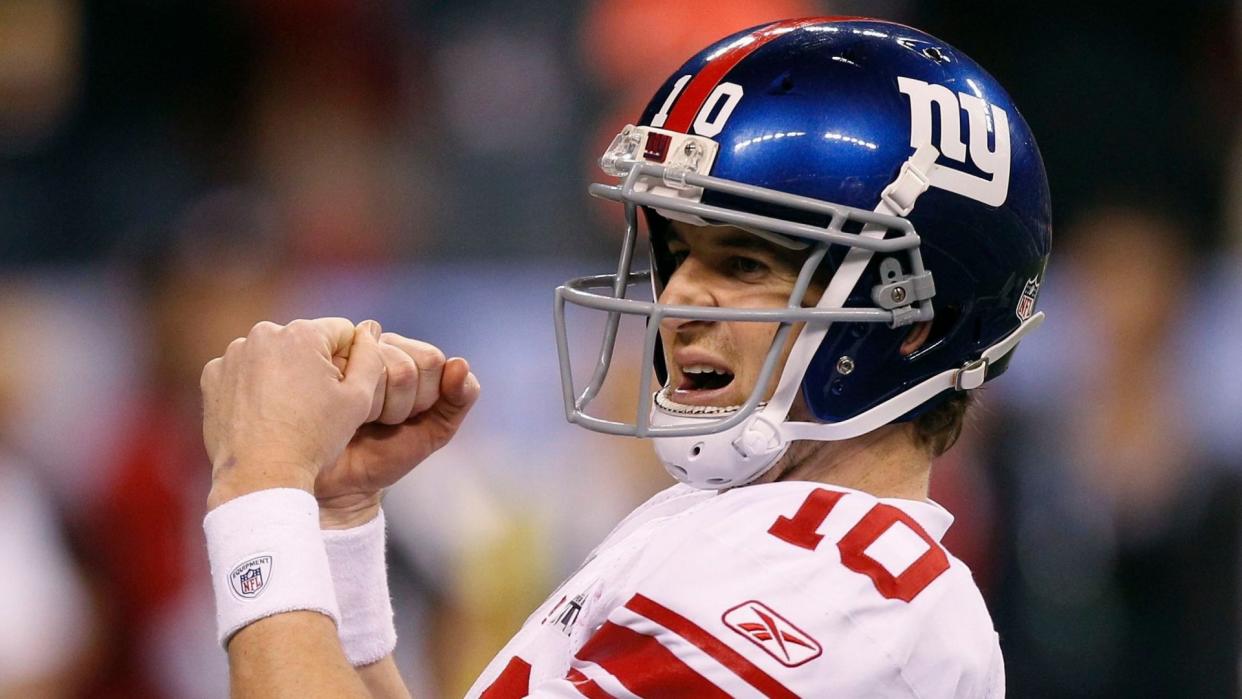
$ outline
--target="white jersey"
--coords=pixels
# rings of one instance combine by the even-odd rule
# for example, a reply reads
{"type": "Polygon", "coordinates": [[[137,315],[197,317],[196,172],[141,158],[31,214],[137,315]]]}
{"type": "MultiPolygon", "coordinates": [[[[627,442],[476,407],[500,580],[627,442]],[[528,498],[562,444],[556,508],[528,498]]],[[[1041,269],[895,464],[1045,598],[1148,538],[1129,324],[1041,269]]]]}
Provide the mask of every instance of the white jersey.
{"type": "Polygon", "coordinates": [[[718,494],[677,485],[660,493],[629,515],[534,614],[481,675],[467,696],[489,699],[525,697],[1002,697],[1004,674],[998,639],[969,569],[938,544],[953,517],[936,503],[877,498],[857,491],[811,482],[782,482],[742,487],[718,494]]]}

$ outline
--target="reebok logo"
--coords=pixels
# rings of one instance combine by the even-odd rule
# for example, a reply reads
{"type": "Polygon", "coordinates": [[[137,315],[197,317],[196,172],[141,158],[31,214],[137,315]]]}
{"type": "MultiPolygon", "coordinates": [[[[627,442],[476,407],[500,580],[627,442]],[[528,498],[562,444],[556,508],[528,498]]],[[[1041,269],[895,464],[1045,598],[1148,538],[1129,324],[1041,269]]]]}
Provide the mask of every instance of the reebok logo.
{"type": "Polygon", "coordinates": [[[779,662],[787,667],[795,667],[810,661],[822,654],[822,645],[762,602],[752,600],[732,608],[724,613],[722,620],[727,626],[761,648],[779,662]]]}

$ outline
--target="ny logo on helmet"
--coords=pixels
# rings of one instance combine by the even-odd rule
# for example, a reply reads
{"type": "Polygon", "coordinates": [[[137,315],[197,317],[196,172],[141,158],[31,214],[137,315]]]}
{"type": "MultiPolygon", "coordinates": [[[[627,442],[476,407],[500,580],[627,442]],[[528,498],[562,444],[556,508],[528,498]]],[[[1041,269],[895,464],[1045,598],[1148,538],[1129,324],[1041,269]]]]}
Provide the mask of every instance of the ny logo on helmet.
{"type": "Polygon", "coordinates": [[[930,186],[950,191],[993,206],[1001,206],[1007,198],[1010,169],[1011,148],[1008,115],[1000,107],[988,104],[975,95],[953,92],[944,86],[906,77],[898,77],[898,89],[909,97],[911,112],[911,148],[927,144],[937,146],[940,153],[949,159],[966,165],[968,152],[972,165],[987,176],[980,176],[938,163],[927,172],[930,186]],[[938,110],[940,131],[938,143],[932,139],[933,110],[938,110]],[[961,113],[965,110],[969,134],[968,147],[961,134],[961,113]],[[989,149],[989,133],[993,135],[994,145],[989,149]]]}

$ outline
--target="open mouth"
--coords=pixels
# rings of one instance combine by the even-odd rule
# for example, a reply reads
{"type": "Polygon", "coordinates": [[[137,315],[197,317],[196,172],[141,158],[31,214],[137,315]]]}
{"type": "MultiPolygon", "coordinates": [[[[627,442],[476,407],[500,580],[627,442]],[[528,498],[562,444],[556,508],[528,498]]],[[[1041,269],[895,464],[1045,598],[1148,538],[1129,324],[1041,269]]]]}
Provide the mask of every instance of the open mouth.
{"type": "Polygon", "coordinates": [[[669,384],[656,395],[658,406],[669,413],[694,415],[721,414],[733,412],[741,405],[733,389],[735,374],[722,363],[700,352],[687,352],[680,362],[674,359],[675,370],[669,384]]]}
{"type": "Polygon", "coordinates": [[[682,380],[676,389],[677,393],[689,392],[710,391],[723,389],[733,382],[734,375],[725,369],[704,365],[683,366],[681,370],[682,380]]]}

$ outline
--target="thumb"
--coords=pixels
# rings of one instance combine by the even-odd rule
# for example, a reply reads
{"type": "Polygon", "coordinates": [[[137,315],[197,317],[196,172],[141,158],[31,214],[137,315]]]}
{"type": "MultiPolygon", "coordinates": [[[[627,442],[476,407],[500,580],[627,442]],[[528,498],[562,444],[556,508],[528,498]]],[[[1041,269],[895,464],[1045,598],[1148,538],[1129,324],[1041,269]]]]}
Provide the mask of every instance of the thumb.
{"type": "Polygon", "coordinates": [[[478,379],[470,370],[468,362],[464,358],[454,357],[446,363],[441,376],[440,399],[430,408],[444,424],[455,431],[478,398],[481,389],[478,379]]]}
{"type": "Polygon", "coordinates": [[[353,340],[348,353],[348,363],[345,368],[343,384],[362,391],[369,397],[373,396],[384,372],[385,368],[378,342],[381,331],[380,325],[375,320],[368,320],[359,324],[355,329],[353,340]]]}

